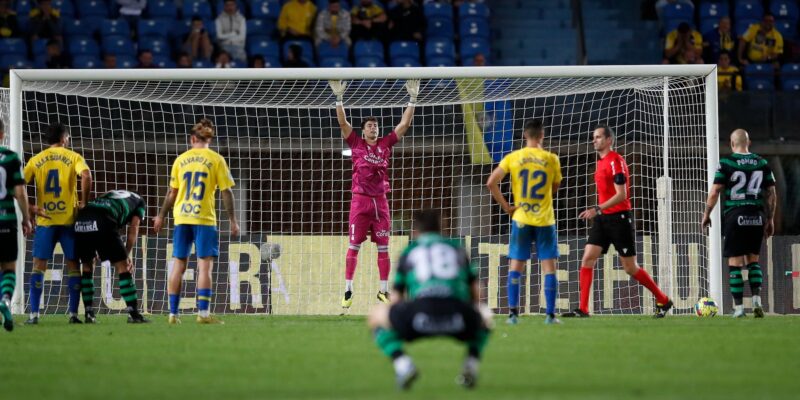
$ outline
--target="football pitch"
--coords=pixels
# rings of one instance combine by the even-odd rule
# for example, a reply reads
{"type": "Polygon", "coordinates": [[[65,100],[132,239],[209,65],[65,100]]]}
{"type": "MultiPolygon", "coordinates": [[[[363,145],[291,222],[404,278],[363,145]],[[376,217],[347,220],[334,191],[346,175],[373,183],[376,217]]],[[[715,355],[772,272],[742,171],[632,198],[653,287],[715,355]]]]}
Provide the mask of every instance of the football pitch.
{"type": "Polygon", "coordinates": [[[420,369],[420,378],[407,394],[395,390],[391,363],[378,351],[362,317],[223,316],[226,326],[199,326],[187,314],[182,325],[169,327],[164,316],[154,316],[150,325],[127,325],[124,317],[100,315],[100,324],[92,326],[67,325],[65,316],[46,316],[38,327],[18,324],[13,333],[0,332],[0,398],[17,399],[65,398],[70,399],[294,399],[298,398],[321,399],[456,399],[567,399],[608,398],[787,399],[800,397],[800,318],[773,316],[762,319],[735,320],[722,316],[703,319],[691,316],[672,316],[660,321],[647,316],[595,317],[590,319],[566,320],[562,326],[544,326],[542,316],[525,316],[517,326],[506,326],[499,316],[483,360],[478,386],[470,392],[454,384],[465,350],[461,345],[446,339],[417,342],[406,348],[420,369]]]}

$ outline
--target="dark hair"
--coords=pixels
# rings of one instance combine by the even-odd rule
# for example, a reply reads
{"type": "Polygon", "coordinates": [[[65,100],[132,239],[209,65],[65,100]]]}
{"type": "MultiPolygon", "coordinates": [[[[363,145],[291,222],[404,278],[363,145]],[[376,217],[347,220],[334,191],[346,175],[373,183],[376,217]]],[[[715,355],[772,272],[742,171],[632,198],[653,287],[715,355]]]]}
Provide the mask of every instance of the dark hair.
{"type": "Polygon", "coordinates": [[[686,22],[682,22],[678,25],[677,30],[678,32],[682,33],[686,33],[690,31],[691,30],[691,26],[686,22]]]}
{"type": "Polygon", "coordinates": [[[204,118],[197,122],[191,129],[190,134],[204,141],[208,141],[215,136],[214,128],[213,124],[210,119],[204,118]]]}
{"type": "Polygon", "coordinates": [[[725,51],[720,51],[719,56],[725,55],[732,59],[732,55],[730,51],[724,50],[725,51]]]}
{"type": "Polygon", "coordinates": [[[526,137],[533,138],[541,138],[544,132],[543,129],[543,121],[537,118],[526,121],[524,127],[524,133],[526,137]]]}
{"type": "Polygon", "coordinates": [[[259,54],[252,57],[250,65],[252,67],[254,67],[256,62],[259,61],[260,61],[265,64],[266,64],[265,59],[262,55],[259,54]]]}
{"type": "Polygon", "coordinates": [[[600,129],[604,130],[603,131],[603,135],[607,138],[609,138],[613,137],[613,133],[612,129],[608,126],[604,124],[599,124],[595,129],[595,130],[600,129]]]}
{"type": "Polygon", "coordinates": [[[202,23],[203,19],[198,15],[193,15],[191,19],[192,22],[197,21],[201,21],[202,23]]]}
{"type": "Polygon", "coordinates": [[[3,132],[4,130],[4,123],[2,119],[0,119],[0,132],[3,132]]]}
{"type": "Polygon", "coordinates": [[[771,16],[771,17],[775,18],[774,14],[770,12],[765,12],[763,16],[762,20],[767,17],[771,16]]]}
{"type": "Polygon", "coordinates": [[[427,209],[416,212],[414,218],[414,227],[419,233],[434,232],[438,233],[441,232],[441,215],[439,211],[434,209],[427,209]]]}
{"type": "Polygon", "coordinates": [[[58,40],[52,39],[50,39],[46,42],[46,46],[56,45],[60,47],[60,42],[58,40]]]}
{"type": "Polygon", "coordinates": [[[378,123],[378,119],[377,118],[373,116],[369,116],[364,119],[361,124],[361,129],[364,130],[367,122],[373,122],[378,123]]]}
{"type": "Polygon", "coordinates": [[[60,122],[55,123],[50,125],[45,136],[47,143],[51,145],[60,143],[64,135],[68,133],[65,125],[60,122]]]}
{"type": "Polygon", "coordinates": [[[137,57],[138,57],[146,53],[148,53],[152,54],[152,51],[149,49],[144,48],[146,49],[141,49],[138,53],[137,57]]]}

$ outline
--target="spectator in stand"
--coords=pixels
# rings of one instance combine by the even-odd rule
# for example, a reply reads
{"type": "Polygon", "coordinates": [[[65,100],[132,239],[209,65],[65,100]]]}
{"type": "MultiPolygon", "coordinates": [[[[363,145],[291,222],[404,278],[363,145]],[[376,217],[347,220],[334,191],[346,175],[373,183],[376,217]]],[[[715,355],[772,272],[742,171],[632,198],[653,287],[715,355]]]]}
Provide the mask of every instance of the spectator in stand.
{"type": "Polygon", "coordinates": [[[422,42],[424,38],[424,34],[426,23],[425,17],[421,9],[411,0],[399,0],[397,6],[390,10],[388,28],[391,41],[402,40],[406,40],[422,42]]]}
{"type": "Polygon", "coordinates": [[[688,62],[684,58],[686,48],[693,48],[697,54],[702,54],[703,46],[702,36],[687,23],[684,22],[679,25],[677,29],[670,32],[666,38],[663,64],[685,64],[688,62]]]}
{"type": "Polygon", "coordinates": [[[152,52],[148,49],[144,49],[139,52],[138,59],[139,63],[136,68],[159,68],[154,62],[154,57],[152,52]]]}
{"type": "Polygon", "coordinates": [[[283,67],[288,68],[308,68],[309,65],[302,57],[303,48],[299,45],[295,44],[289,45],[289,51],[283,64],[283,67]]]}
{"type": "Polygon", "coordinates": [[[116,69],[117,67],[117,58],[115,54],[105,54],[103,60],[103,64],[104,68],[109,69],[116,69]]]}
{"type": "Polygon", "coordinates": [[[291,0],[282,6],[278,21],[278,29],[282,39],[311,39],[312,27],[317,9],[315,5],[309,0],[291,0]]]}
{"type": "Polygon", "coordinates": [[[176,67],[179,68],[191,68],[193,67],[191,58],[187,52],[180,52],[176,60],[176,67]]]}
{"type": "Polygon", "coordinates": [[[0,0],[0,38],[12,38],[21,36],[21,32],[18,23],[17,15],[9,6],[9,0],[0,0]]]}
{"type": "Polygon", "coordinates": [[[147,0],[116,0],[116,2],[120,7],[119,12],[121,17],[127,21],[129,25],[132,37],[136,37],[138,26],[138,22],[144,9],[146,8],[147,0]]]}
{"type": "Polygon", "coordinates": [[[265,60],[263,56],[261,55],[255,55],[252,59],[250,66],[252,68],[265,68],[265,60]]]}
{"type": "Polygon", "coordinates": [[[731,64],[731,53],[724,51],[719,54],[718,63],[718,87],[720,92],[725,91],[742,91],[742,78],[738,68],[731,64]]]}
{"type": "Polygon", "coordinates": [[[54,39],[49,39],[46,45],[46,55],[45,62],[46,68],[51,69],[61,69],[70,68],[70,62],[67,56],[64,54],[62,52],[61,46],[59,41],[54,39]]]}
{"type": "Polygon", "coordinates": [[[731,19],[726,16],[720,19],[718,28],[708,32],[704,33],[703,40],[704,54],[704,58],[711,62],[716,63],[721,52],[733,52],[736,45],[736,40],[731,30],[731,19]]]}
{"type": "Polygon", "coordinates": [[[52,9],[51,0],[39,0],[38,7],[31,10],[29,15],[30,17],[30,26],[31,42],[40,39],[54,39],[62,42],[62,25],[59,10],[52,9]]]}
{"type": "Polygon", "coordinates": [[[699,52],[693,47],[684,48],[682,56],[678,58],[679,63],[684,64],[702,64],[703,60],[699,52]]]}
{"type": "Polygon", "coordinates": [[[315,43],[317,46],[324,41],[328,42],[334,47],[338,47],[341,42],[344,42],[347,46],[351,45],[350,35],[351,27],[351,20],[350,15],[347,11],[342,9],[339,0],[330,0],[327,9],[320,12],[317,17],[315,25],[315,43]]]}
{"type": "Polygon", "coordinates": [[[486,61],[485,56],[481,53],[476,53],[472,60],[472,66],[480,67],[485,66],[486,66],[486,61]]]}
{"type": "Polygon", "coordinates": [[[247,60],[247,55],[245,50],[246,30],[247,27],[245,17],[239,12],[236,0],[225,0],[223,11],[216,19],[216,33],[219,46],[227,52],[236,60],[245,63],[247,60]]]}
{"type": "Polygon", "coordinates": [[[204,27],[203,20],[198,16],[193,16],[189,33],[185,35],[184,40],[183,50],[189,54],[192,60],[200,58],[207,61],[210,60],[213,52],[213,46],[208,33],[204,27]]]}
{"type": "Polygon", "coordinates": [[[225,51],[220,51],[216,58],[215,68],[232,68],[233,64],[231,59],[230,54],[225,51]]]}
{"type": "Polygon", "coordinates": [[[360,0],[359,5],[354,7],[351,12],[352,16],[352,30],[351,37],[353,41],[364,40],[373,40],[371,39],[384,40],[386,29],[387,16],[382,7],[374,3],[373,0],[360,0]]]}
{"type": "Polygon", "coordinates": [[[783,39],[781,33],[774,28],[775,19],[772,14],[766,13],[763,18],[761,23],[756,24],[752,24],[739,41],[738,57],[739,61],[742,65],[746,65],[750,63],[772,63],[777,70],[780,66],[779,59],[783,52],[783,39]],[[743,57],[746,49],[747,57],[743,57]]]}

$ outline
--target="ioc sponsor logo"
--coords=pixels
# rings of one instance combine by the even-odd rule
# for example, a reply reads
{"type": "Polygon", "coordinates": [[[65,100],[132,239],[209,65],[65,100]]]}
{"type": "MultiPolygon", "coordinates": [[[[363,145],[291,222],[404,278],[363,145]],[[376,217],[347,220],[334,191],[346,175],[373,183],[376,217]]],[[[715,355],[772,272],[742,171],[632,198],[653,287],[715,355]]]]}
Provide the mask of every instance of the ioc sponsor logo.
{"type": "Polygon", "coordinates": [[[63,201],[59,201],[55,202],[45,202],[43,206],[45,210],[50,212],[59,211],[65,211],[66,209],[66,203],[63,201]]]}
{"type": "Polygon", "coordinates": [[[195,205],[187,203],[184,203],[181,208],[181,213],[186,214],[197,215],[199,214],[201,210],[201,206],[199,205],[195,205]]]}
{"type": "Polygon", "coordinates": [[[538,213],[540,209],[540,205],[538,204],[521,203],[520,206],[525,212],[529,212],[538,213]]]}

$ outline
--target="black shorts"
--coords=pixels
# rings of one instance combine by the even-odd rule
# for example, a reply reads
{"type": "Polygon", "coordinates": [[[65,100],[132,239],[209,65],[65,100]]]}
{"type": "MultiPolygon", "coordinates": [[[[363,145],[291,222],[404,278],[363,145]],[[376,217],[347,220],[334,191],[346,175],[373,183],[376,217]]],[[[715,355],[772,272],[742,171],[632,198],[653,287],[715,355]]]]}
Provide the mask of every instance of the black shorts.
{"type": "Polygon", "coordinates": [[[765,215],[763,211],[759,209],[747,208],[738,208],[729,212],[724,216],[723,229],[723,236],[724,240],[723,251],[723,257],[735,257],[753,254],[757,255],[761,252],[761,248],[764,232],[765,215]]]}
{"type": "Polygon", "coordinates": [[[620,256],[627,257],[636,255],[635,236],[633,219],[630,210],[611,214],[602,214],[595,217],[592,227],[590,229],[587,244],[590,244],[602,247],[602,254],[607,253],[609,247],[612,243],[620,256]]]}
{"type": "Polygon", "coordinates": [[[400,303],[392,306],[389,312],[389,319],[393,329],[397,332],[401,339],[409,342],[424,337],[449,336],[461,341],[469,341],[475,338],[479,330],[483,326],[482,319],[475,306],[469,303],[455,299],[425,298],[400,303]]]}
{"type": "Polygon", "coordinates": [[[0,262],[5,263],[16,261],[18,256],[18,233],[16,226],[0,226],[0,262]]]}
{"type": "Polygon", "coordinates": [[[81,263],[92,263],[96,254],[99,255],[101,261],[108,261],[112,264],[121,261],[127,260],[128,256],[121,238],[116,228],[116,224],[101,210],[89,208],[86,208],[79,211],[75,224],[75,234],[76,250],[77,256],[81,263]]]}

